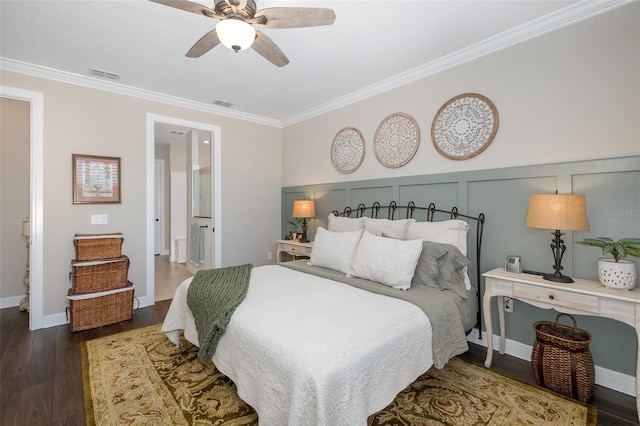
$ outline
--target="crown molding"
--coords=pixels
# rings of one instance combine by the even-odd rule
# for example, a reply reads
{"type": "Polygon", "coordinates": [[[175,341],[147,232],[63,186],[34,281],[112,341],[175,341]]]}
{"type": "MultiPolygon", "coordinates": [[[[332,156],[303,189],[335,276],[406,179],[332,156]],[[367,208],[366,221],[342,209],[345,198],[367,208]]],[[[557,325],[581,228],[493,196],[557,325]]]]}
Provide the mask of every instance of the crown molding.
{"type": "Polygon", "coordinates": [[[67,72],[14,60],[8,58],[0,57],[0,69],[66,83],[134,97],[142,99],[218,115],[279,128],[283,127],[281,121],[261,116],[234,111],[221,107],[142,89],[108,81],[105,81],[87,76],[67,72]]]}
{"type": "Polygon", "coordinates": [[[289,117],[282,122],[283,128],[352,104],[433,75],[454,67],[548,33],[574,24],[631,3],[638,0],[614,0],[598,1],[586,0],[566,7],[554,13],[550,14],[477,43],[433,61],[346,95],[301,113],[289,117]]]}
{"type": "Polygon", "coordinates": [[[583,0],[558,11],[492,37],[426,64],[417,67],[303,112],[281,120],[234,111],[216,106],[102,80],[86,76],[62,71],[0,57],[0,69],[16,72],[66,83],[107,91],[222,116],[274,127],[283,128],[316,117],[430,76],[556,30],[569,26],[631,3],[638,0],[583,0]]]}

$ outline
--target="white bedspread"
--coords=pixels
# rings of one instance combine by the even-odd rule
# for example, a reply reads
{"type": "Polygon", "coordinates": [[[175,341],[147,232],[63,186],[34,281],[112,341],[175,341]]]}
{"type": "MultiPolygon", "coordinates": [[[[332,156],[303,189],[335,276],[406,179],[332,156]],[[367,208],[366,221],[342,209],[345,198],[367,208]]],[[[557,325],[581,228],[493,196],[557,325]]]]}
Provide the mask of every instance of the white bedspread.
{"type": "MultiPolygon", "coordinates": [[[[213,360],[218,369],[236,383],[240,397],[257,410],[260,426],[349,426],[366,425],[367,417],[388,405],[396,395],[432,365],[431,324],[422,310],[408,302],[358,289],[347,285],[274,265],[253,268],[247,297],[235,311],[225,333],[219,343],[213,360]]],[[[193,317],[187,306],[186,296],[190,278],[178,288],[161,329],[174,343],[178,344],[180,328],[184,330],[186,339],[197,345],[198,341],[193,317]]]]}

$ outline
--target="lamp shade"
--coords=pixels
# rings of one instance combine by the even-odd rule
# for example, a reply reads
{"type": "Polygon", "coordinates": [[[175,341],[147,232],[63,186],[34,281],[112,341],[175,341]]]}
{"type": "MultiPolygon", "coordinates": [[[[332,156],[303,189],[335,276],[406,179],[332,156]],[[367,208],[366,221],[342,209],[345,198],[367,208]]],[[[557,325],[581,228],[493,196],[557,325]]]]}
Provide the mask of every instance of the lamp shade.
{"type": "Polygon", "coordinates": [[[533,194],[530,198],[529,206],[525,224],[528,227],[539,228],[553,230],[584,231],[589,230],[589,226],[586,211],[586,200],[584,195],[548,194],[533,194]]]}
{"type": "Polygon", "coordinates": [[[316,216],[315,207],[315,202],[312,200],[295,200],[294,203],[292,217],[295,218],[312,218],[316,216]]]}
{"type": "Polygon", "coordinates": [[[238,19],[225,19],[220,21],[216,25],[216,33],[221,43],[225,46],[235,51],[244,50],[252,46],[256,36],[256,31],[254,27],[246,22],[238,19]]]}

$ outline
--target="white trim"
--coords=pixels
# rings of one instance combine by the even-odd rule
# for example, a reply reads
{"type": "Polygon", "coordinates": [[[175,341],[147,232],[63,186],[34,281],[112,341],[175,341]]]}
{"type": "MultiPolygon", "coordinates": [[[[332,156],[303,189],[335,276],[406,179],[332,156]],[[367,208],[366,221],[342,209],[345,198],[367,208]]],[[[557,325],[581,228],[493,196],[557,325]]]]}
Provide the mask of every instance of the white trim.
{"type": "Polygon", "coordinates": [[[557,12],[545,16],[482,41],[392,77],[303,112],[289,117],[282,121],[282,127],[286,127],[355,103],[441,72],[490,54],[567,26],[574,24],[633,2],[635,0],[617,0],[615,1],[585,1],[571,5],[557,12]]]}
{"type": "Polygon", "coordinates": [[[69,323],[69,319],[67,317],[67,311],[55,314],[48,315],[43,318],[43,328],[47,328],[64,325],[69,323]]]}
{"type": "Polygon", "coordinates": [[[222,185],[221,126],[185,120],[177,118],[148,113],[146,117],[147,132],[147,171],[146,178],[147,198],[146,209],[147,213],[146,228],[146,274],[147,278],[146,289],[146,296],[140,299],[140,307],[149,306],[155,304],[155,264],[154,247],[155,187],[154,183],[155,173],[155,123],[162,123],[212,132],[213,136],[212,146],[214,182],[214,243],[214,268],[222,267],[222,231],[222,212],[222,185]]]}
{"type": "Polygon", "coordinates": [[[43,302],[44,298],[43,291],[43,273],[44,269],[43,254],[43,215],[44,157],[43,153],[44,147],[43,115],[44,111],[43,93],[31,91],[5,86],[0,86],[0,97],[10,98],[30,102],[30,222],[31,226],[30,233],[31,237],[30,254],[30,292],[29,329],[34,330],[43,328],[43,302]]]}
{"type": "Polygon", "coordinates": [[[256,115],[235,111],[231,109],[194,101],[125,85],[113,82],[105,81],[90,77],[15,60],[8,58],[0,57],[0,69],[75,85],[124,95],[175,106],[256,123],[274,127],[281,127],[280,121],[256,115]]]}
{"type": "Polygon", "coordinates": [[[10,308],[19,306],[20,302],[24,297],[24,295],[19,295],[21,296],[17,296],[2,298],[0,298],[0,309],[10,308]]]}
{"type": "Polygon", "coordinates": [[[14,60],[0,56],[0,69],[31,75],[72,84],[103,90],[135,97],[252,122],[269,126],[283,128],[338,109],[462,64],[556,30],[585,20],[631,3],[636,0],[611,0],[607,1],[582,1],[540,18],[413,69],[313,108],[280,120],[239,112],[216,106],[110,82],[14,60]]]}
{"type": "MultiPolygon", "coordinates": [[[[635,397],[636,395],[636,378],[633,376],[595,365],[595,384],[635,397]]],[[[510,339],[505,339],[505,354],[519,358],[530,362],[533,347],[510,339]]],[[[467,337],[468,341],[479,345],[485,347],[487,346],[486,339],[486,332],[482,331],[482,339],[478,339],[478,331],[476,327],[467,337]]],[[[494,348],[498,348],[500,344],[500,336],[494,334],[493,339],[494,348]]],[[[496,349],[494,356],[500,356],[496,349]]]]}

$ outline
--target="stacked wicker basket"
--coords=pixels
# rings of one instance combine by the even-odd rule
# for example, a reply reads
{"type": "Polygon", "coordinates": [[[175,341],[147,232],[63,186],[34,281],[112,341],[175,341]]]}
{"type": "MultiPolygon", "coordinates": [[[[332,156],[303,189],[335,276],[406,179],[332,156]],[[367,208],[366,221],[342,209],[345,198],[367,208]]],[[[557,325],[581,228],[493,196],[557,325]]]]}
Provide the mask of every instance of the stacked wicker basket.
{"type": "Polygon", "coordinates": [[[94,328],[127,320],[132,318],[133,312],[134,285],[128,281],[129,258],[121,253],[123,238],[121,232],[112,234],[76,234],[74,238],[75,253],[76,258],[70,262],[72,270],[70,276],[72,287],[68,292],[71,332],[94,328]]]}

